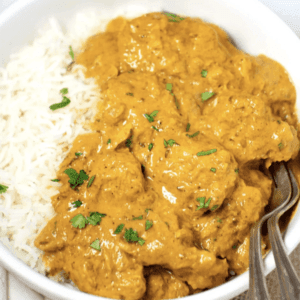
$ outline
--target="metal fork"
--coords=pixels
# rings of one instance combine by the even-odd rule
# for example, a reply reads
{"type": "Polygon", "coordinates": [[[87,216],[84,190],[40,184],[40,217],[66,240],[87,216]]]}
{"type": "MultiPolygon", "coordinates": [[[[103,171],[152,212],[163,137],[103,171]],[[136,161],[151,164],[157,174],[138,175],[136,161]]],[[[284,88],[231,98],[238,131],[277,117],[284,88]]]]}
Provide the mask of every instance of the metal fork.
{"type": "Polygon", "coordinates": [[[261,249],[261,229],[264,222],[275,214],[277,214],[288,202],[291,196],[292,188],[289,176],[284,163],[273,163],[270,169],[275,185],[272,199],[270,205],[271,211],[267,214],[258,222],[252,227],[250,235],[250,242],[249,265],[249,285],[248,300],[270,300],[270,297],[267,288],[265,276],[263,270],[263,263],[261,249]]]}
{"type": "Polygon", "coordinates": [[[292,185],[292,196],[290,202],[284,207],[276,214],[271,217],[268,221],[268,232],[270,239],[272,248],[274,255],[280,287],[282,300],[300,300],[300,282],[296,272],[287,254],[285,247],[278,224],[280,217],[288,210],[298,201],[299,197],[299,189],[297,181],[292,171],[288,167],[288,172],[292,185]]]}

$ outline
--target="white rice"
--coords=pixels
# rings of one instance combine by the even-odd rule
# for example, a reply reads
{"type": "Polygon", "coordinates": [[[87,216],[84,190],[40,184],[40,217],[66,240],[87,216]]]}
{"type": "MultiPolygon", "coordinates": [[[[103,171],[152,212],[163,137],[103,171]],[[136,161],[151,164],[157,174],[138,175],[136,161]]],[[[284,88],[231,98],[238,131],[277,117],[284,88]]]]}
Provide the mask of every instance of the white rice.
{"type": "Polygon", "coordinates": [[[40,272],[45,271],[41,258],[42,252],[34,246],[34,241],[38,233],[55,214],[51,204],[51,196],[56,195],[59,184],[50,181],[56,177],[56,171],[67,154],[65,150],[69,148],[76,136],[88,131],[83,125],[86,121],[91,119],[95,110],[95,103],[99,98],[99,89],[92,80],[85,79],[81,67],[75,64],[71,72],[66,72],[66,68],[70,63],[69,48],[71,44],[76,55],[85,39],[103,28],[107,22],[95,14],[78,14],[65,34],[55,19],[50,19],[47,28],[43,29],[33,43],[10,57],[10,61],[4,69],[0,69],[0,183],[9,187],[6,193],[0,194],[0,240],[28,265],[40,272]],[[54,112],[49,109],[50,105],[60,102],[62,97],[58,92],[63,88],[68,88],[69,92],[67,96],[72,101],[69,105],[54,112]]]}

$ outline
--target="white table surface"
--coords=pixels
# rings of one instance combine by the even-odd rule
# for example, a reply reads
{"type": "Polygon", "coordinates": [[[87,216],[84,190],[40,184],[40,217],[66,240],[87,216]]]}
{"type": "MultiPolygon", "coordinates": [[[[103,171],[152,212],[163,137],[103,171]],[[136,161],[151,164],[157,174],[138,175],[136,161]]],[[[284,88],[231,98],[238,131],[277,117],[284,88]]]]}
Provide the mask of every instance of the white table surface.
{"type": "MultiPolygon", "coordinates": [[[[28,288],[16,278],[13,275],[9,274],[0,266],[0,289],[7,291],[3,299],[0,295],[0,300],[49,300],[40,295],[33,291],[28,288]],[[2,283],[5,276],[8,280],[8,288],[4,287],[2,283]]],[[[276,13],[297,35],[300,39],[300,0],[259,0],[264,4],[276,13]]],[[[269,286],[273,292],[272,300],[280,299],[279,293],[279,289],[275,272],[274,271],[268,276],[267,281],[269,286]]],[[[294,263],[297,270],[298,276],[300,273],[300,261],[299,257],[300,253],[300,246],[298,246],[291,256],[291,258],[294,263]]],[[[0,0],[0,14],[2,10],[3,10],[17,0],[0,0]]],[[[242,0],[247,1],[249,0],[242,0]]]]}

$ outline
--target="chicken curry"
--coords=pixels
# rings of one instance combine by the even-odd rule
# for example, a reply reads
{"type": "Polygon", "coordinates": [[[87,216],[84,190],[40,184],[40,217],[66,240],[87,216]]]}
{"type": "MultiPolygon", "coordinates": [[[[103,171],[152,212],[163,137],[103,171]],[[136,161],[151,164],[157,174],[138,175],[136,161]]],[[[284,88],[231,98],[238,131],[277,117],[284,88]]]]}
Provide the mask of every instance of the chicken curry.
{"type": "Polygon", "coordinates": [[[101,92],[95,119],[90,125],[91,133],[78,136],[59,169],[57,177],[62,184],[52,202],[56,215],[36,238],[35,245],[44,252],[43,259],[51,275],[64,271],[81,291],[114,299],[161,299],[182,297],[220,285],[228,279],[230,270],[239,275],[248,268],[249,250],[249,237],[251,226],[262,217],[271,194],[272,182],[261,170],[276,161],[287,161],[296,157],[299,147],[296,128],[297,118],[294,110],[296,95],[295,89],[285,69],[278,63],[263,55],[253,57],[235,48],[224,31],[215,25],[191,18],[183,18],[167,13],[152,13],[130,20],[120,17],[111,21],[105,31],[89,38],[76,58],[76,63],[86,67],[85,76],[95,78],[101,92]]]}

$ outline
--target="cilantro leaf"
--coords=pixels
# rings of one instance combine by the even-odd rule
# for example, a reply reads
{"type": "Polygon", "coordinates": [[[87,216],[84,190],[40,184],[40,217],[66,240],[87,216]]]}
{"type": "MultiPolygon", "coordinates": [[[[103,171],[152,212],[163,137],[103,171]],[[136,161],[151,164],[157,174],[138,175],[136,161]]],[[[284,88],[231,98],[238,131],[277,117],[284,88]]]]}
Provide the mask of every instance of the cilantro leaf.
{"type": "Polygon", "coordinates": [[[145,240],[141,238],[139,238],[138,243],[142,246],[145,242],[145,240]]]}
{"type": "Polygon", "coordinates": [[[77,200],[71,203],[75,206],[73,207],[76,207],[77,208],[81,206],[82,204],[83,203],[79,200],[77,200]]]}
{"type": "Polygon", "coordinates": [[[208,208],[210,203],[212,199],[211,197],[205,202],[206,197],[200,197],[195,200],[198,201],[200,205],[197,207],[196,211],[203,208],[208,208]]]}
{"type": "Polygon", "coordinates": [[[75,156],[79,157],[80,156],[84,153],[79,152],[75,152],[75,156]]]}
{"type": "Polygon", "coordinates": [[[173,84],[171,83],[166,83],[166,90],[170,91],[171,93],[172,91],[173,84]]]}
{"type": "Polygon", "coordinates": [[[197,155],[198,156],[202,156],[209,155],[216,152],[218,150],[216,149],[210,149],[212,150],[198,152],[197,155]]]}
{"type": "Polygon", "coordinates": [[[164,146],[167,147],[168,147],[168,145],[172,147],[175,143],[176,144],[175,140],[171,139],[167,140],[169,141],[164,140],[164,146]]]}
{"type": "Polygon", "coordinates": [[[208,72],[206,71],[208,70],[202,70],[201,73],[202,77],[205,78],[206,78],[208,72]]]}
{"type": "Polygon", "coordinates": [[[145,211],[148,215],[148,211],[151,210],[152,212],[152,209],[151,208],[147,208],[146,210],[145,208],[145,211]]]}
{"type": "Polygon", "coordinates": [[[159,131],[156,127],[152,126],[151,126],[154,130],[159,131]]]}
{"type": "Polygon", "coordinates": [[[205,92],[201,94],[202,102],[203,102],[211,98],[215,93],[211,92],[205,92]]]}
{"type": "Polygon", "coordinates": [[[239,173],[239,169],[237,169],[239,168],[235,169],[235,173],[239,173]]]}
{"type": "Polygon", "coordinates": [[[104,217],[107,215],[96,212],[90,212],[90,216],[86,218],[88,219],[87,220],[91,225],[95,226],[99,224],[100,224],[100,223],[102,219],[102,217],[104,217]]]}
{"type": "Polygon", "coordinates": [[[116,229],[114,232],[114,234],[118,234],[121,233],[121,232],[123,229],[125,225],[126,224],[120,224],[116,229]]]}
{"type": "Polygon", "coordinates": [[[111,143],[111,139],[108,139],[107,144],[110,144],[111,143]]]}
{"type": "Polygon", "coordinates": [[[233,245],[232,248],[235,249],[237,248],[237,245],[233,245]]]}
{"type": "Polygon", "coordinates": [[[163,13],[168,17],[168,21],[171,22],[175,22],[179,23],[181,21],[185,19],[186,18],[182,18],[174,14],[170,13],[163,13]]]}
{"type": "Polygon", "coordinates": [[[175,104],[177,109],[181,108],[180,107],[179,103],[175,95],[174,94],[175,104]]]}
{"type": "Polygon", "coordinates": [[[125,232],[124,237],[127,242],[137,242],[141,245],[143,245],[145,242],[146,241],[139,237],[138,238],[138,234],[137,231],[136,231],[131,228],[127,229],[125,227],[125,232]]]}
{"type": "Polygon", "coordinates": [[[62,102],[51,105],[50,108],[52,111],[56,110],[60,108],[62,108],[66,106],[71,102],[70,99],[64,96],[62,102]]]}
{"type": "Polygon", "coordinates": [[[66,95],[68,92],[68,88],[64,88],[60,90],[60,92],[62,95],[66,95]]]}
{"type": "Polygon", "coordinates": [[[144,114],[144,116],[150,123],[153,122],[154,122],[154,118],[157,114],[159,111],[156,110],[154,111],[149,115],[148,114],[144,114]]]}
{"type": "Polygon", "coordinates": [[[57,179],[51,179],[52,182],[59,182],[61,180],[57,179]]]}
{"type": "Polygon", "coordinates": [[[150,152],[153,147],[153,143],[150,143],[148,147],[148,149],[150,152]]]}
{"type": "Polygon", "coordinates": [[[216,168],[212,168],[209,170],[215,173],[216,172],[216,168]]]}
{"type": "Polygon", "coordinates": [[[92,176],[88,183],[87,187],[89,188],[92,184],[95,178],[95,176],[96,175],[92,176]]]}
{"type": "Polygon", "coordinates": [[[150,115],[151,117],[155,117],[159,111],[157,110],[153,111],[150,115]]]}
{"type": "Polygon", "coordinates": [[[211,211],[213,211],[219,207],[219,205],[214,205],[211,209],[211,211]]]}
{"type": "Polygon", "coordinates": [[[126,93],[126,95],[134,97],[133,96],[135,95],[132,93],[126,93]]]}
{"type": "Polygon", "coordinates": [[[126,147],[130,148],[132,144],[132,140],[133,136],[130,137],[130,138],[126,140],[126,144],[125,142],[126,147]]]}
{"type": "Polygon", "coordinates": [[[9,186],[7,186],[0,184],[0,194],[5,193],[7,191],[8,187],[9,186]]]}
{"type": "Polygon", "coordinates": [[[101,251],[100,240],[99,239],[95,239],[97,240],[93,241],[91,245],[89,246],[95,249],[96,250],[97,250],[101,251]]]}
{"type": "Polygon", "coordinates": [[[190,126],[190,123],[188,123],[186,128],[186,132],[188,132],[190,128],[191,124],[190,126]]]}
{"type": "Polygon", "coordinates": [[[150,229],[153,225],[153,221],[147,220],[146,219],[145,228],[146,231],[150,229]]]}
{"type": "Polygon", "coordinates": [[[278,146],[281,151],[284,147],[285,146],[281,143],[279,143],[278,146]]]}
{"type": "Polygon", "coordinates": [[[84,180],[87,180],[89,176],[86,174],[84,170],[80,170],[79,175],[74,169],[70,168],[64,171],[64,173],[68,175],[70,179],[68,182],[71,184],[72,189],[73,189],[77,186],[82,185],[84,182],[84,180]]]}
{"type": "Polygon", "coordinates": [[[143,215],[141,215],[137,217],[133,217],[132,220],[142,220],[143,219],[143,215]]]}
{"type": "Polygon", "coordinates": [[[85,227],[88,222],[86,218],[81,214],[79,214],[75,216],[69,221],[72,223],[73,227],[82,229],[85,228],[85,227]]]}
{"type": "Polygon", "coordinates": [[[69,50],[69,55],[70,55],[73,61],[74,61],[74,54],[73,50],[71,46],[69,46],[70,52],[69,50]]]}
{"type": "Polygon", "coordinates": [[[195,133],[191,135],[187,134],[185,135],[188,136],[190,138],[196,137],[200,132],[198,131],[196,132],[195,133]]]}

